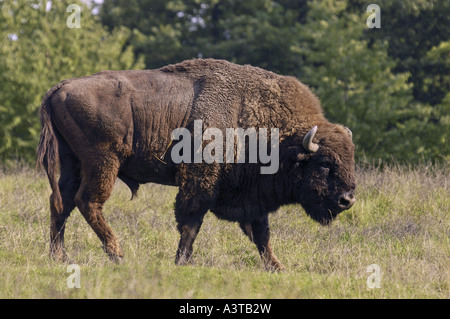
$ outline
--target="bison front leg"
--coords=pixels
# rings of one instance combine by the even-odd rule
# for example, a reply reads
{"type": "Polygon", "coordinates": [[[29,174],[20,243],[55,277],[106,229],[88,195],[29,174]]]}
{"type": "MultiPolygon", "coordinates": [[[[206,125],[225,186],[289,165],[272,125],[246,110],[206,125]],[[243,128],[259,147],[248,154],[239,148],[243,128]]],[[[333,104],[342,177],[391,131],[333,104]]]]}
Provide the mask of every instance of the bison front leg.
{"type": "Polygon", "coordinates": [[[193,251],[193,245],[202,224],[204,215],[212,207],[217,195],[216,189],[217,185],[216,181],[218,174],[218,165],[209,164],[193,164],[189,165],[181,164],[178,178],[180,185],[179,192],[177,195],[175,205],[175,215],[177,223],[177,228],[180,234],[180,240],[176,254],[175,263],[178,265],[184,265],[189,262],[193,251]]]}
{"type": "Polygon", "coordinates": [[[206,205],[202,204],[201,203],[199,208],[194,199],[186,201],[185,197],[181,191],[177,196],[175,207],[175,214],[177,222],[177,228],[180,234],[180,239],[175,259],[175,265],[184,265],[189,262],[193,251],[193,244],[196,238],[202,224],[204,215],[205,215],[208,209],[206,205]]]}
{"type": "Polygon", "coordinates": [[[277,258],[274,254],[272,248],[270,244],[270,231],[268,221],[268,216],[260,220],[256,220],[250,223],[241,223],[240,226],[245,234],[247,235],[252,242],[254,242],[257,247],[261,257],[264,266],[267,270],[276,271],[282,271],[287,269],[277,258]]]}
{"type": "Polygon", "coordinates": [[[201,224],[197,223],[192,224],[185,224],[183,225],[179,224],[180,239],[176,255],[175,261],[176,265],[186,265],[190,260],[193,250],[193,243],[199,231],[201,224]]]}

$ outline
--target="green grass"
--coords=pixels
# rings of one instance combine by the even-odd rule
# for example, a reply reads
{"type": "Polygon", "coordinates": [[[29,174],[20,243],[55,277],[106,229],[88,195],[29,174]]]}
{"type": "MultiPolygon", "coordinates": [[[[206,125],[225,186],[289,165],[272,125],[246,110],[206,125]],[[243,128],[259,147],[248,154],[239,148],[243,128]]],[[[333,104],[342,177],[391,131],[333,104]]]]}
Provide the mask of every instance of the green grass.
{"type": "Polygon", "coordinates": [[[112,196],[105,206],[106,219],[119,236],[125,253],[125,263],[118,265],[111,263],[102,249],[99,241],[76,209],[69,218],[66,230],[66,250],[72,261],[81,267],[81,288],[68,288],[67,279],[71,274],[66,271],[68,265],[50,260],[48,256],[49,220],[48,198],[51,193],[45,176],[26,168],[0,174],[0,298],[450,298],[450,264],[449,234],[450,222],[450,178],[448,168],[421,165],[413,168],[400,166],[386,168],[382,171],[372,168],[358,169],[357,203],[352,209],[341,214],[329,228],[321,226],[310,219],[299,205],[284,206],[270,218],[272,237],[271,242],[276,254],[287,268],[285,273],[272,273],[264,271],[255,246],[251,244],[236,224],[219,220],[208,212],[194,246],[193,265],[178,267],[174,265],[174,256],[179,239],[173,212],[173,204],[177,188],[151,184],[143,185],[136,199],[130,201],[131,194],[124,184],[117,182],[112,196]],[[369,289],[367,285],[367,266],[377,263],[381,270],[380,288],[369,289]]]}

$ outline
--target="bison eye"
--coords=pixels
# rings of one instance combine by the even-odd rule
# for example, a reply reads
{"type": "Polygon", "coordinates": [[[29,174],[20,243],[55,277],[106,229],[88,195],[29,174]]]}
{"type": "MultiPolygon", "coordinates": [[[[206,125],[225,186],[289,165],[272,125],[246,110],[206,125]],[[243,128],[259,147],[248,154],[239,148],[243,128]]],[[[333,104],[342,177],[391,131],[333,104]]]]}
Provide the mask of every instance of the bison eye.
{"type": "Polygon", "coordinates": [[[328,161],[324,160],[323,160],[319,162],[320,168],[321,169],[319,169],[322,174],[326,175],[330,174],[330,173],[332,169],[332,163],[328,161]]]}

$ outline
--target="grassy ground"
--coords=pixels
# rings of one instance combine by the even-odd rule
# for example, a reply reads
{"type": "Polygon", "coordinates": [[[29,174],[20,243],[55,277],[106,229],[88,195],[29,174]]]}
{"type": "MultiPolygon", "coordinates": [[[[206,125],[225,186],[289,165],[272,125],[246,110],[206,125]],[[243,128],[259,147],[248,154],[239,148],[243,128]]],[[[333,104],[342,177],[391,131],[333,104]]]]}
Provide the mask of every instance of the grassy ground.
{"type": "Polygon", "coordinates": [[[76,209],[69,218],[66,231],[66,248],[69,256],[80,268],[80,288],[68,288],[67,279],[72,274],[66,271],[68,265],[52,261],[48,257],[49,219],[48,198],[50,191],[46,178],[25,167],[12,173],[0,173],[0,298],[450,298],[450,252],[449,245],[450,211],[450,175],[447,167],[439,169],[422,165],[414,168],[398,167],[386,168],[382,172],[374,168],[358,170],[357,202],[352,209],[341,214],[331,227],[323,227],[310,220],[299,205],[284,206],[271,216],[272,244],[276,254],[288,269],[285,273],[270,273],[263,270],[256,248],[243,234],[237,224],[219,220],[211,214],[207,215],[194,247],[193,266],[176,267],[173,262],[178,240],[173,211],[176,188],[150,184],[142,186],[137,198],[130,202],[130,192],[124,184],[117,182],[113,195],[104,208],[106,219],[119,235],[124,249],[126,261],[121,266],[111,263],[100,247],[99,241],[76,209]],[[381,272],[380,288],[369,289],[367,279],[373,272],[367,272],[367,266],[377,264],[381,272]]]}

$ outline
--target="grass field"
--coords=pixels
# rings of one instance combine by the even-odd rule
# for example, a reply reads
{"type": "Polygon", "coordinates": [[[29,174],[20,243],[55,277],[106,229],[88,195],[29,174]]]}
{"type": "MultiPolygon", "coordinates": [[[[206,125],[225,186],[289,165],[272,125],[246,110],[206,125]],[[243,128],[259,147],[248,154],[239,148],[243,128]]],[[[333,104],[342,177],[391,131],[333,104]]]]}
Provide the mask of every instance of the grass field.
{"type": "Polygon", "coordinates": [[[31,169],[22,168],[12,172],[0,172],[0,298],[450,298],[450,174],[448,168],[421,165],[413,168],[399,166],[378,170],[374,168],[358,169],[357,201],[352,209],[341,214],[330,227],[323,227],[309,219],[299,205],[284,206],[271,216],[272,245],[277,256],[288,269],[283,273],[272,273],[264,271],[255,247],[241,231],[237,224],[219,220],[211,213],[207,214],[194,247],[193,265],[178,267],[174,265],[174,257],[179,238],[172,209],[177,188],[151,184],[143,185],[135,199],[130,201],[131,193],[123,183],[117,182],[112,196],[105,206],[106,219],[120,237],[125,254],[125,263],[118,265],[111,263],[101,248],[100,242],[76,209],[69,218],[66,229],[66,249],[69,256],[80,268],[80,288],[68,288],[67,265],[48,259],[49,215],[48,200],[50,189],[46,178],[31,169]],[[379,277],[380,288],[369,288],[367,267],[373,264],[377,264],[381,272],[379,277]]]}

